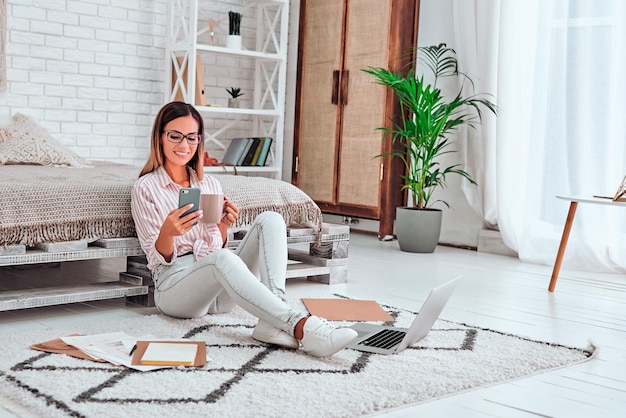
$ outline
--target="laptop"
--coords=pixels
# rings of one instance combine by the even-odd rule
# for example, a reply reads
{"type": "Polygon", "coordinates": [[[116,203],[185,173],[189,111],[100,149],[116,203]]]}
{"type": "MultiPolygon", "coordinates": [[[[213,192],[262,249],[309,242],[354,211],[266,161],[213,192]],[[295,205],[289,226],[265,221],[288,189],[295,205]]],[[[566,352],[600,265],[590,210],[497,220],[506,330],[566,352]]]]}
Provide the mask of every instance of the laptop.
{"type": "Polygon", "coordinates": [[[382,354],[396,354],[424,338],[429,332],[442,311],[460,280],[461,275],[432,289],[416,317],[408,329],[368,323],[357,323],[351,326],[360,335],[347,347],[360,351],[382,354]]]}

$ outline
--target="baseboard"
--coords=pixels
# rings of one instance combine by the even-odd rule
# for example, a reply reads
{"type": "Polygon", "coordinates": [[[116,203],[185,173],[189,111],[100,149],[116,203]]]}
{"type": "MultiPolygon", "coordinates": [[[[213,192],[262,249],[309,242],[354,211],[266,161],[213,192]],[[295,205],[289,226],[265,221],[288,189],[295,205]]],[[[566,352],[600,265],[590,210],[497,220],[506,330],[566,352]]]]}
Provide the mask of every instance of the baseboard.
{"type": "MultiPolygon", "coordinates": [[[[440,242],[439,245],[475,250],[479,252],[518,257],[517,252],[508,247],[504,242],[499,231],[483,229],[479,231],[478,242],[478,247],[471,247],[449,244],[440,242]]],[[[379,221],[375,220],[352,217],[323,213],[324,222],[348,225],[352,232],[356,232],[373,235],[378,235],[379,227],[379,221]]],[[[394,240],[395,236],[379,238],[386,240],[394,240]]]]}
{"type": "Polygon", "coordinates": [[[500,231],[483,229],[479,233],[477,251],[487,253],[518,257],[517,252],[508,247],[504,242],[501,236],[500,231]]]}
{"type": "Polygon", "coordinates": [[[369,234],[378,234],[379,230],[379,222],[380,221],[376,220],[338,215],[323,213],[323,218],[324,222],[335,224],[349,225],[351,231],[364,233],[369,234]]]}

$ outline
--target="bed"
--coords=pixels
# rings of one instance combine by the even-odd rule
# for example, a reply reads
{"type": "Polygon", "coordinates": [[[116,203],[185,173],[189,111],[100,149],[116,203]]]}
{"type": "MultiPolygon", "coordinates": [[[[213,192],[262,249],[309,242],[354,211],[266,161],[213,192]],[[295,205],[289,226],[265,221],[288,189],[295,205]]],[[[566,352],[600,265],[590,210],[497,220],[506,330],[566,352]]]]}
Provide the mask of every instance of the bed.
{"type": "MultiPolygon", "coordinates": [[[[40,289],[0,291],[0,311],[108,298],[127,297],[146,305],[151,303],[151,278],[145,266],[145,258],[137,240],[130,209],[130,190],[139,173],[139,167],[108,162],[86,161],[57,143],[26,118],[17,120],[29,124],[25,130],[8,132],[0,126],[0,271],[11,266],[113,257],[127,257],[127,269],[115,280],[105,283],[90,283],[80,286],[46,288],[45,282],[40,289]]],[[[304,277],[324,283],[346,282],[347,254],[349,231],[347,226],[324,224],[318,206],[303,192],[289,183],[268,178],[218,174],[216,178],[221,182],[224,191],[240,208],[239,220],[229,231],[229,246],[234,247],[245,234],[246,228],[259,213],[270,210],[280,213],[288,226],[290,269],[287,277],[304,277]]]]}
{"type": "MultiPolygon", "coordinates": [[[[0,246],[21,245],[32,247],[40,244],[83,240],[90,242],[105,238],[132,237],[136,235],[130,209],[130,191],[140,169],[134,166],[96,161],[89,167],[78,168],[24,165],[0,165],[0,246]]],[[[305,194],[294,186],[282,181],[265,178],[220,174],[215,176],[222,185],[225,195],[230,197],[240,208],[240,215],[233,231],[243,230],[263,211],[276,211],[282,215],[287,225],[322,229],[322,214],[316,204],[305,194]]]]}

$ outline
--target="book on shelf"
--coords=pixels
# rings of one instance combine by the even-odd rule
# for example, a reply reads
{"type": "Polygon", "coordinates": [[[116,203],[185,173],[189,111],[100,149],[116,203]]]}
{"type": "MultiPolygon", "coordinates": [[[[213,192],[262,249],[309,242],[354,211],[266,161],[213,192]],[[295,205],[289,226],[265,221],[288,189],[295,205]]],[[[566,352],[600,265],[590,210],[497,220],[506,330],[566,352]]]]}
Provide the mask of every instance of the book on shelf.
{"type": "Polygon", "coordinates": [[[248,142],[248,138],[242,138],[233,138],[230,143],[222,160],[222,163],[229,165],[236,165],[244,150],[248,142]]]}
{"type": "Polygon", "coordinates": [[[261,167],[265,166],[269,152],[273,139],[274,138],[268,137],[264,137],[260,152],[257,160],[255,165],[261,167]]]}
{"type": "Polygon", "coordinates": [[[244,166],[250,166],[257,148],[260,142],[260,138],[256,137],[257,138],[251,138],[252,142],[250,148],[249,148],[245,157],[241,165],[244,166]]]}
{"type": "Polygon", "coordinates": [[[260,167],[265,166],[272,142],[274,138],[268,137],[244,137],[240,138],[233,138],[230,143],[221,162],[226,165],[247,166],[256,166],[260,167]]]}
{"type": "Polygon", "coordinates": [[[259,156],[262,149],[265,138],[261,137],[257,145],[252,159],[249,165],[252,166],[256,166],[258,159],[259,156]]]}
{"type": "Polygon", "coordinates": [[[246,138],[246,145],[241,155],[240,156],[236,165],[241,166],[242,166],[245,159],[247,155],[249,150],[253,143],[252,138],[246,138]]]}

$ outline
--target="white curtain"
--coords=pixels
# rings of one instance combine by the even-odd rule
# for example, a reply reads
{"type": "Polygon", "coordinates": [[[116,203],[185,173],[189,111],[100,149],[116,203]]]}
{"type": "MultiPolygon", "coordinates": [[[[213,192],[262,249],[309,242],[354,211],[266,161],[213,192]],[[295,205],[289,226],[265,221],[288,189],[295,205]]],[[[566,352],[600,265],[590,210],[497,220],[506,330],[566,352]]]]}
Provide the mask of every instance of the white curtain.
{"type": "MultiPolygon", "coordinates": [[[[546,264],[553,264],[561,236],[569,203],[558,199],[556,195],[576,195],[613,194],[626,173],[626,115],[624,107],[626,88],[626,1],[596,0],[502,0],[499,26],[498,75],[498,104],[501,110],[497,123],[496,166],[497,180],[497,222],[506,244],[518,251],[521,260],[546,264]]],[[[563,267],[596,271],[626,271],[626,208],[580,204],[564,258],[563,267]]]]}
{"type": "MultiPolygon", "coordinates": [[[[474,84],[473,89],[467,89],[465,95],[478,93],[491,95],[490,100],[496,103],[497,93],[497,54],[499,42],[498,33],[499,10],[500,0],[458,0],[452,3],[455,46],[461,71],[471,77],[474,84]]],[[[478,183],[478,188],[465,181],[460,182],[463,193],[470,206],[482,216],[483,225],[489,228],[497,228],[496,183],[496,118],[489,110],[483,109],[483,121],[473,129],[465,129],[457,134],[457,148],[462,160],[459,161],[478,183]]]]}
{"type": "MultiPolygon", "coordinates": [[[[462,86],[464,97],[477,93],[491,94],[490,99],[495,102],[497,95],[497,61],[498,39],[499,0],[420,0],[420,30],[418,40],[420,47],[445,43],[455,50],[460,72],[469,76],[474,85],[462,77],[455,81],[449,78],[439,80],[439,86],[447,97],[456,95],[462,86]]],[[[496,117],[487,109],[483,109],[483,121],[474,128],[460,127],[454,131],[454,145],[449,149],[455,151],[441,157],[439,161],[443,166],[460,164],[479,185],[473,185],[461,176],[447,176],[445,188],[436,190],[433,197],[449,204],[451,209],[438,205],[444,211],[440,242],[462,246],[477,247],[481,229],[497,227],[496,189],[495,170],[496,117]]],[[[426,78],[430,75],[426,70],[426,78]]]]}

